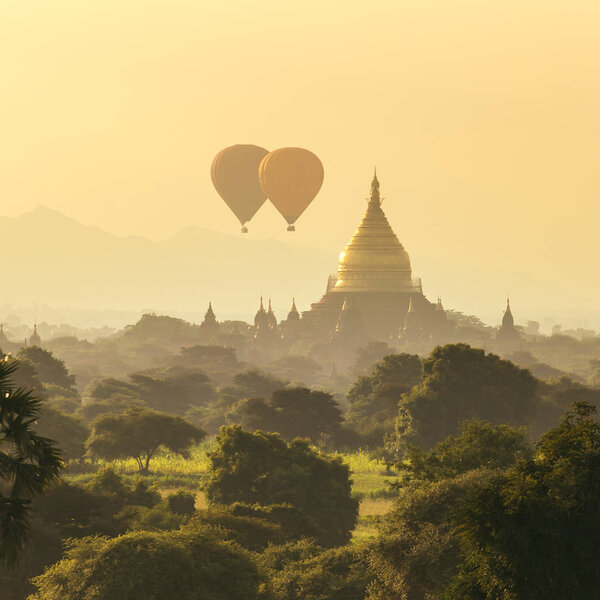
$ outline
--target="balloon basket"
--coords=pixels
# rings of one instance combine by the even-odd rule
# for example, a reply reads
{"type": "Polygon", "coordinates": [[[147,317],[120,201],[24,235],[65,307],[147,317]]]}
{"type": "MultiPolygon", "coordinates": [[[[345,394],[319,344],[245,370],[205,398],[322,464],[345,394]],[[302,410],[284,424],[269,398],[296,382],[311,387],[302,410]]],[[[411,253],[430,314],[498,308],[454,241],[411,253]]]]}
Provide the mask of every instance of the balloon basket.
{"type": "Polygon", "coordinates": [[[248,228],[245,226],[244,225],[241,229],[241,233],[248,233],[248,228]]]}
{"type": "Polygon", "coordinates": [[[291,224],[289,226],[288,224],[287,231],[290,232],[294,232],[295,230],[295,226],[291,224]]]}

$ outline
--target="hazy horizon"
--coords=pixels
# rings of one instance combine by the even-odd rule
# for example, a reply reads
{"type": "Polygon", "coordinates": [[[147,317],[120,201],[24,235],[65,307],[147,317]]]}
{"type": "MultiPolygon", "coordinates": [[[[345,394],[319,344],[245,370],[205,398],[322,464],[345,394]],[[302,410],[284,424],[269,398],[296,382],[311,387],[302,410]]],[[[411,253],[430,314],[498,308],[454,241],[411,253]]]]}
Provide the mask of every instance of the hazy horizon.
{"type": "MultiPolygon", "coordinates": [[[[210,300],[220,320],[239,319],[251,321],[258,305],[259,295],[272,299],[277,319],[284,319],[294,296],[300,310],[307,310],[324,292],[327,276],[335,271],[338,252],[302,242],[284,244],[271,237],[222,233],[191,225],[157,243],[140,236],[122,236],[94,227],[85,226],[68,216],[42,205],[15,218],[0,217],[0,232],[12,247],[18,239],[28,236],[45,246],[44,256],[19,254],[5,268],[5,272],[34,274],[19,288],[8,286],[0,300],[0,319],[6,321],[11,315],[19,317],[24,324],[35,319],[55,324],[66,323],[82,328],[103,326],[120,327],[133,322],[144,312],[154,312],[200,322],[210,300]],[[176,262],[181,268],[179,279],[171,262],[163,274],[173,277],[174,294],[154,295],[157,257],[176,262]],[[197,286],[185,284],[187,270],[195,259],[204,271],[204,279],[213,283],[207,287],[199,278],[197,286]],[[249,261],[242,266],[244,279],[231,281],[231,265],[245,247],[249,261]],[[111,289],[107,290],[109,300],[103,300],[99,290],[89,291],[97,278],[106,286],[106,278],[114,275],[111,289]],[[72,273],[73,263],[87,259],[91,263],[81,265],[81,273],[72,273]],[[131,290],[141,285],[146,285],[147,294],[132,294],[131,290]],[[119,261],[113,265],[104,258],[119,255],[119,261]],[[132,278],[132,289],[124,288],[124,278],[132,278]],[[215,251],[216,260],[206,254],[206,248],[215,251]],[[185,285],[185,296],[181,297],[178,285],[185,285]],[[80,243],[77,256],[70,251],[80,243]],[[216,269],[220,259],[226,267],[216,269]],[[280,251],[285,248],[289,251],[284,257],[280,251]]],[[[472,275],[461,267],[435,277],[435,266],[411,256],[414,276],[422,278],[425,293],[432,301],[441,295],[446,308],[477,316],[492,327],[499,323],[505,306],[506,294],[492,295],[494,273],[482,272],[475,275],[481,291],[474,292],[468,285],[472,275]],[[435,281],[446,294],[436,293],[435,281]],[[415,265],[425,265],[421,270],[415,270],[415,265]]],[[[600,308],[582,306],[567,308],[549,304],[527,305],[537,294],[544,299],[560,291],[543,281],[532,279],[524,273],[510,273],[516,292],[510,296],[517,324],[525,325],[528,320],[538,320],[544,333],[550,333],[555,323],[567,328],[600,328],[600,308]]]]}

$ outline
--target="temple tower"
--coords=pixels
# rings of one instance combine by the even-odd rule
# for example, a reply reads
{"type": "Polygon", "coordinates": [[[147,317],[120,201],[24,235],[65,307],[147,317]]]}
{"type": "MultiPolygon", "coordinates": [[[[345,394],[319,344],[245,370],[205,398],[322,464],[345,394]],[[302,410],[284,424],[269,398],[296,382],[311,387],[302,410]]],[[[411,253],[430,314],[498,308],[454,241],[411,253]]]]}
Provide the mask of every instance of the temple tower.
{"type": "Polygon", "coordinates": [[[34,322],[34,330],[28,342],[30,346],[36,346],[41,347],[42,342],[40,337],[37,331],[37,324],[38,323],[34,322]]]}
{"type": "Polygon", "coordinates": [[[510,300],[507,298],[507,305],[502,319],[502,323],[498,330],[496,337],[496,341],[503,343],[517,343],[521,340],[521,336],[514,324],[514,318],[510,306],[510,300]]]}
{"type": "Polygon", "coordinates": [[[325,294],[320,301],[311,305],[311,310],[304,313],[306,324],[316,335],[323,330],[334,333],[345,299],[349,301],[354,310],[360,311],[365,334],[370,339],[387,341],[392,336],[396,336],[403,325],[411,297],[415,310],[433,310],[435,306],[423,296],[420,281],[413,280],[409,255],[392,229],[383,210],[379,181],[375,172],[371,185],[366,211],[358,227],[340,255],[336,276],[329,280],[325,294]]]}
{"type": "Polygon", "coordinates": [[[209,306],[205,314],[204,319],[200,326],[203,333],[209,335],[213,335],[218,333],[219,327],[216,317],[212,308],[212,304],[213,303],[209,302],[209,306]]]}

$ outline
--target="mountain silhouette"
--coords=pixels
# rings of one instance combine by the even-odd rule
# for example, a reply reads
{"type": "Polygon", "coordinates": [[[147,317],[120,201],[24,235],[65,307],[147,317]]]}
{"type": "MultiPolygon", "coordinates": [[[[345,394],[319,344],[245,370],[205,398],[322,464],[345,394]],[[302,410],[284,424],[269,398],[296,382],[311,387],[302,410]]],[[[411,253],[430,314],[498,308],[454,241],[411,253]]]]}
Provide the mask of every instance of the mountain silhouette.
{"type": "Polygon", "coordinates": [[[158,242],[135,236],[117,236],[96,227],[89,227],[43,205],[21,216],[0,218],[0,237],[4,251],[3,272],[5,286],[0,301],[21,305],[41,304],[82,308],[110,308],[124,310],[137,310],[151,306],[161,310],[202,310],[210,299],[218,312],[251,314],[255,310],[260,295],[272,296],[282,314],[287,311],[293,295],[308,302],[317,300],[323,292],[328,274],[335,270],[336,256],[328,256],[321,250],[268,239],[260,240],[240,235],[233,236],[189,225],[169,239],[158,242]]]}

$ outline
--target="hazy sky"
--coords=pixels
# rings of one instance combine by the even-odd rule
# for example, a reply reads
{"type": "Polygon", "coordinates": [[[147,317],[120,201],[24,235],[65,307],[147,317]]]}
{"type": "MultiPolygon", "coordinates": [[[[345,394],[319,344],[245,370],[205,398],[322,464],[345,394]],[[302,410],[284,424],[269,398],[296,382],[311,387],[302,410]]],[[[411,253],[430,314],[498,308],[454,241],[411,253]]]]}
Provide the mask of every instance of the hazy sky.
{"type": "Polygon", "coordinates": [[[430,297],[440,295],[471,310],[496,306],[507,291],[527,307],[592,308],[600,306],[600,167],[600,2],[596,0],[362,1],[269,0],[205,2],[201,0],[0,0],[0,52],[3,58],[0,85],[0,215],[19,215],[40,203],[113,232],[163,239],[189,224],[235,233],[240,225],[213,190],[208,172],[213,155],[233,143],[252,143],[266,147],[305,146],[320,156],[326,171],[322,191],[298,223],[296,234],[286,234],[284,221],[269,204],[264,206],[250,226],[251,236],[279,238],[339,251],[362,215],[374,164],[378,168],[386,211],[430,297]]]}

